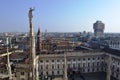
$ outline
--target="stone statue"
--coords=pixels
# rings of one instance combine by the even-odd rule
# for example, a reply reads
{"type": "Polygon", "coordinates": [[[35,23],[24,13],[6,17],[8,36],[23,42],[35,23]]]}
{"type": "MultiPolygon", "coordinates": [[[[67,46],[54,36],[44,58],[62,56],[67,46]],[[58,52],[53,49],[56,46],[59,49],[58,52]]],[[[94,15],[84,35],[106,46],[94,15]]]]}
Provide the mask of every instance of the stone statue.
{"type": "Polygon", "coordinates": [[[33,17],[32,12],[33,11],[35,10],[31,8],[30,8],[28,16],[30,21],[31,21],[33,17]]]}

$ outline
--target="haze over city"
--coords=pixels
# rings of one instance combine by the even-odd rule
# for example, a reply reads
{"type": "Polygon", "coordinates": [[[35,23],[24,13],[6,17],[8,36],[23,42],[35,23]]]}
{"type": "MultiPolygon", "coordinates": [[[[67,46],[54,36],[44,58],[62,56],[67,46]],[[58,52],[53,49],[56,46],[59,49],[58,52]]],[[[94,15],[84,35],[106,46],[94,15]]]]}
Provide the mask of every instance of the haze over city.
{"type": "Polygon", "coordinates": [[[120,6],[120,1],[118,0],[2,0],[0,3],[0,11],[1,9],[0,18],[0,32],[28,32],[29,30],[28,13],[28,9],[31,7],[35,8],[33,20],[33,24],[36,32],[39,27],[40,27],[42,32],[46,30],[47,28],[48,32],[73,32],[88,31],[93,32],[93,23],[97,22],[95,21],[97,20],[101,20],[104,24],[105,22],[105,32],[112,32],[119,33],[120,31],[120,10],[119,12],[120,6]]]}

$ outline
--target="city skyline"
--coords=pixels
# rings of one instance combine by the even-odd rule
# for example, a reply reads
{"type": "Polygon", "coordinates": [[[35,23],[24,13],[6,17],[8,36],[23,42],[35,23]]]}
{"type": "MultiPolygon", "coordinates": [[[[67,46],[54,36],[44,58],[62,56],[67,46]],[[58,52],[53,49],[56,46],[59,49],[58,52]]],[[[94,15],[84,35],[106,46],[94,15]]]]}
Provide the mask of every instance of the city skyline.
{"type": "Polygon", "coordinates": [[[72,0],[49,0],[42,0],[36,1],[32,0],[26,1],[22,0],[18,1],[14,0],[10,1],[6,0],[2,0],[0,4],[1,13],[0,18],[1,16],[0,22],[1,22],[0,26],[1,26],[0,32],[27,32],[29,31],[28,12],[29,8],[31,7],[35,8],[35,10],[33,14],[34,18],[33,19],[33,23],[35,30],[36,33],[38,28],[39,28],[43,31],[41,32],[44,32],[46,28],[48,32],[77,32],[86,31],[93,32],[93,23],[97,21],[97,20],[101,20],[105,25],[105,32],[112,32],[119,33],[120,31],[120,27],[119,29],[120,23],[119,24],[120,15],[119,17],[120,11],[119,12],[120,5],[120,1],[118,0],[110,0],[112,1],[107,0],[103,1],[105,0],[96,1],[98,0],[89,1],[79,0],[74,1],[72,0]]]}

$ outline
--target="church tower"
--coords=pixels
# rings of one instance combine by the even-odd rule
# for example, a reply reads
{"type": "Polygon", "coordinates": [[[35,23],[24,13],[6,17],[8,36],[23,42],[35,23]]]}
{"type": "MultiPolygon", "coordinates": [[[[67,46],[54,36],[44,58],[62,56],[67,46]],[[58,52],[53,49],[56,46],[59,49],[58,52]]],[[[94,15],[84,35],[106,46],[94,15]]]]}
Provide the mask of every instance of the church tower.
{"type": "Polygon", "coordinates": [[[42,36],[40,30],[40,29],[39,27],[37,34],[37,38],[36,49],[37,53],[39,53],[41,51],[42,47],[42,36]]]}

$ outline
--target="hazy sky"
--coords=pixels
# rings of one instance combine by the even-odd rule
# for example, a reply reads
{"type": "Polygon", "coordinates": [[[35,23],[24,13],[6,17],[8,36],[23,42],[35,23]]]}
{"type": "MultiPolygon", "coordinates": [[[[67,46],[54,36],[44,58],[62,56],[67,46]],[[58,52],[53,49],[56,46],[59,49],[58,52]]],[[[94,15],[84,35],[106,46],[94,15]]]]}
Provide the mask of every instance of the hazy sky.
{"type": "Polygon", "coordinates": [[[46,29],[51,32],[76,32],[84,31],[89,31],[93,32],[93,23],[97,21],[95,20],[101,20],[104,24],[105,22],[105,32],[120,32],[120,0],[0,0],[0,32],[27,32],[29,31],[28,12],[30,7],[35,7],[35,11],[33,12],[34,18],[33,17],[34,28],[36,32],[39,26],[43,32],[46,29]]]}

